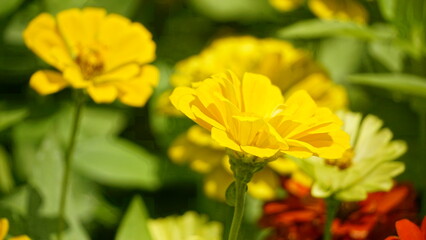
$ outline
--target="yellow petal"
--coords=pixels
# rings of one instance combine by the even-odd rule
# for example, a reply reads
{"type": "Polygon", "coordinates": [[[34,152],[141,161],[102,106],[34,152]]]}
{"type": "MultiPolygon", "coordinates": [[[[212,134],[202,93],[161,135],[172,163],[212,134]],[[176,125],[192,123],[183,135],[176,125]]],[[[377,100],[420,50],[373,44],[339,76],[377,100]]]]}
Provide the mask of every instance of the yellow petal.
{"type": "Polygon", "coordinates": [[[85,88],[89,86],[90,82],[84,78],[79,67],[74,64],[66,68],[63,72],[63,77],[69,82],[72,87],[77,88],[85,88]]]}
{"type": "Polygon", "coordinates": [[[211,130],[211,134],[212,138],[213,139],[222,146],[236,151],[241,152],[241,148],[240,147],[235,141],[231,139],[225,131],[216,128],[212,128],[211,130]]]}
{"type": "Polygon", "coordinates": [[[58,32],[56,23],[54,18],[50,14],[44,13],[33,19],[23,33],[23,37],[25,42],[28,47],[47,63],[53,66],[59,70],[62,70],[73,62],[71,55],[65,43],[58,32]]]}
{"type": "Polygon", "coordinates": [[[87,89],[88,93],[91,97],[96,103],[110,103],[114,101],[117,97],[118,96],[118,92],[115,86],[111,84],[107,83],[105,84],[94,84],[90,85],[87,89]]]}
{"type": "Polygon", "coordinates": [[[303,0],[269,0],[270,4],[278,10],[281,11],[285,12],[294,10],[295,9],[300,6],[303,2],[303,0]]]}
{"type": "Polygon", "coordinates": [[[7,219],[6,218],[2,218],[1,220],[0,218],[0,240],[3,240],[8,232],[9,230],[9,223],[7,219]]]}
{"type": "Polygon", "coordinates": [[[354,21],[363,24],[367,22],[368,14],[366,10],[363,5],[355,0],[309,0],[309,7],[314,14],[323,19],[336,19],[346,21],[354,21]]]}
{"type": "Polygon", "coordinates": [[[106,18],[99,30],[98,40],[107,46],[108,50],[105,57],[106,62],[106,70],[108,70],[127,63],[134,62],[141,64],[152,62],[155,57],[155,43],[152,41],[150,32],[145,27],[138,23],[132,23],[127,19],[121,16],[114,14],[110,14],[106,18]]]}
{"type": "Polygon", "coordinates": [[[28,236],[24,235],[20,236],[10,238],[10,240],[31,240],[28,236]]]}
{"type": "Polygon", "coordinates": [[[30,82],[30,86],[40,94],[42,95],[46,95],[54,93],[59,91],[69,85],[59,72],[57,72],[49,70],[41,70],[34,73],[31,77],[30,82]]]}
{"type": "Polygon", "coordinates": [[[159,78],[159,71],[155,66],[149,65],[141,67],[139,75],[132,79],[127,81],[123,81],[115,83],[119,91],[119,98],[121,102],[130,106],[140,107],[144,106],[147,101],[153,92],[153,88],[158,84],[159,78]]]}

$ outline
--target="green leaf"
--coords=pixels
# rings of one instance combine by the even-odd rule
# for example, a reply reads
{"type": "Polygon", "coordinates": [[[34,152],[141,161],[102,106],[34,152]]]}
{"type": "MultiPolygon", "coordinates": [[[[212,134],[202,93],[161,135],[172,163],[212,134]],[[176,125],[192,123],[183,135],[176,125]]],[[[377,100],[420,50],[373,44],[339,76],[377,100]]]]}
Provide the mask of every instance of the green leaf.
{"type": "Polygon", "coordinates": [[[378,0],[379,7],[382,14],[384,18],[390,21],[394,19],[395,18],[397,2],[399,0],[378,0]]]}
{"type": "Polygon", "coordinates": [[[401,72],[403,69],[403,63],[405,55],[403,50],[391,41],[374,41],[369,44],[368,50],[371,56],[381,63],[390,70],[394,72],[401,72]]]}
{"type": "Polygon", "coordinates": [[[340,38],[332,38],[323,40],[321,43],[318,55],[318,59],[322,64],[327,69],[331,76],[333,80],[339,83],[344,82],[344,81],[348,75],[357,72],[362,61],[365,45],[362,41],[352,38],[338,37],[340,38]]]}
{"type": "Polygon", "coordinates": [[[226,0],[189,0],[190,3],[195,9],[213,19],[219,21],[248,21],[259,20],[272,19],[277,17],[277,12],[271,7],[267,1],[249,0],[234,0],[230,1],[226,0]]]}
{"type": "Polygon", "coordinates": [[[0,109],[0,131],[1,131],[11,126],[20,121],[26,117],[28,113],[26,109],[22,108],[18,108],[16,109],[4,110],[0,109]]]}
{"type": "Polygon", "coordinates": [[[426,97],[426,79],[414,75],[404,74],[359,74],[357,75],[353,75],[349,77],[350,82],[354,83],[359,84],[382,88],[390,90],[412,96],[426,97]]]}
{"type": "Polygon", "coordinates": [[[62,1],[54,0],[43,0],[43,3],[49,13],[56,14],[61,11],[71,8],[80,8],[88,6],[91,7],[98,7],[105,8],[108,12],[112,12],[117,13],[121,15],[127,16],[131,13],[137,8],[138,0],[123,0],[119,1],[115,0],[60,0],[62,1]]]}
{"type": "Polygon", "coordinates": [[[76,149],[74,166],[78,171],[89,178],[106,185],[118,187],[135,188],[139,188],[147,190],[153,190],[159,187],[160,180],[159,173],[159,159],[140,147],[126,140],[110,138],[106,139],[102,138],[95,138],[79,142],[76,149]]]}
{"type": "Polygon", "coordinates": [[[278,31],[276,35],[281,38],[317,38],[335,36],[351,36],[356,37],[362,39],[370,40],[375,38],[374,32],[373,32],[367,27],[363,25],[358,24],[351,22],[346,22],[326,20],[315,19],[311,20],[302,21],[284,28],[278,31]]]}
{"type": "Polygon", "coordinates": [[[33,2],[20,9],[13,15],[11,19],[8,23],[4,31],[4,40],[6,44],[13,45],[22,45],[24,44],[23,40],[22,33],[27,26],[30,21],[40,13],[40,7],[34,2],[33,2]]]}
{"type": "Polygon", "coordinates": [[[139,195],[133,198],[131,203],[119,227],[115,240],[148,240],[152,239],[149,232],[148,225],[148,214],[145,207],[142,199],[139,195]]]}
{"type": "Polygon", "coordinates": [[[12,189],[14,186],[14,182],[11,173],[11,171],[8,159],[8,155],[5,149],[1,146],[0,147],[0,191],[4,193],[9,193],[12,189]]]}
{"type": "Polygon", "coordinates": [[[17,8],[19,7],[19,5],[24,1],[22,0],[2,0],[4,1],[0,1],[0,17],[2,17],[8,14],[13,11],[17,8]]]}
{"type": "Polygon", "coordinates": [[[233,181],[228,187],[226,191],[226,203],[230,206],[235,206],[236,196],[236,192],[235,181],[233,181]]]}

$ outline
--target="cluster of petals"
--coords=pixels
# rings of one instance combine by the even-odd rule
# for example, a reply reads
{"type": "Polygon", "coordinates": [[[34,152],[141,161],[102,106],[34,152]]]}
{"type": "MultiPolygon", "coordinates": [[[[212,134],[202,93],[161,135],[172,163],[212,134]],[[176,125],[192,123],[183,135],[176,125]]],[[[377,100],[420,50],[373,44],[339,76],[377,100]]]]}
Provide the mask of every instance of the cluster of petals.
{"type": "Polygon", "coordinates": [[[105,9],[91,8],[71,9],[60,12],[55,17],[47,13],[42,13],[30,22],[23,34],[26,45],[44,61],[57,70],[40,70],[33,74],[30,81],[30,86],[42,95],[52,94],[66,87],[81,89],[86,89],[91,98],[98,103],[109,103],[119,99],[122,103],[132,106],[143,106],[152,93],[153,87],[157,85],[159,76],[157,68],[150,64],[155,58],[155,44],[152,40],[151,33],[140,23],[132,22],[126,18],[116,14],[107,14],[105,9]]]}
{"type": "Polygon", "coordinates": [[[190,87],[177,87],[170,97],[172,104],[192,120],[211,132],[211,137],[222,146],[240,153],[251,155],[264,159],[273,158],[278,154],[283,153],[298,157],[305,158],[314,155],[329,158],[339,158],[349,146],[349,136],[340,129],[341,121],[328,108],[319,108],[308,94],[304,91],[297,91],[285,101],[279,88],[271,84],[270,80],[262,75],[247,73],[240,80],[232,71],[214,75],[209,78],[190,87]]]}
{"type": "MultiPolygon", "coordinates": [[[[340,240],[354,240],[377,239],[383,239],[392,234],[395,221],[405,218],[411,219],[415,219],[417,212],[416,195],[411,185],[398,184],[388,192],[382,192],[370,193],[366,200],[358,202],[343,202],[341,205],[337,215],[332,224],[332,229],[333,239],[340,240]]],[[[268,202],[263,206],[264,213],[259,223],[263,227],[273,228],[273,231],[269,239],[274,240],[288,239],[301,240],[309,240],[320,239],[323,234],[323,229],[325,221],[325,207],[324,200],[312,197],[306,189],[302,185],[295,189],[295,183],[288,179],[284,179],[283,184],[289,195],[286,199],[268,202]]]]}

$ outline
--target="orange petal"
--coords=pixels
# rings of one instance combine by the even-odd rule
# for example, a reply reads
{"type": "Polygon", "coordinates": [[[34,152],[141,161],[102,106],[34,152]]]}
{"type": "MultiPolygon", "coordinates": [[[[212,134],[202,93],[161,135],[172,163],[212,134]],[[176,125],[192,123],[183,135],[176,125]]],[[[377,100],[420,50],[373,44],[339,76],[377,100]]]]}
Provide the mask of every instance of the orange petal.
{"type": "Polygon", "coordinates": [[[420,231],[419,227],[410,221],[406,219],[403,219],[396,222],[396,227],[398,235],[401,240],[424,240],[420,231]]]}

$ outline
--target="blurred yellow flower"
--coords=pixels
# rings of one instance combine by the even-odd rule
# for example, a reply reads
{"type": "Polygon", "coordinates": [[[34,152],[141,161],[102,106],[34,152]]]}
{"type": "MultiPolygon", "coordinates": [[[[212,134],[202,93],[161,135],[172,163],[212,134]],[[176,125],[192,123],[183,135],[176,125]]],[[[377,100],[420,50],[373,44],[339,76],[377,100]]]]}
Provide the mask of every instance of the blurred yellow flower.
{"type": "Polygon", "coordinates": [[[365,24],[368,19],[368,15],[367,11],[362,4],[355,0],[309,0],[308,5],[312,12],[317,16],[322,19],[334,19],[344,21],[353,21],[358,23],[365,24]]]}
{"type": "MultiPolygon", "coordinates": [[[[9,221],[7,219],[3,218],[1,219],[0,220],[0,240],[2,240],[6,239],[7,233],[8,233],[9,229],[9,221]]],[[[7,239],[12,240],[31,240],[28,236],[24,235],[23,235],[15,237],[9,238],[7,238],[7,239]]]]}
{"type": "Polygon", "coordinates": [[[286,98],[297,90],[304,89],[312,96],[319,106],[329,107],[333,110],[341,109],[347,105],[347,95],[344,88],[333,83],[325,72],[311,57],[308,53],[302,50],[294,48],[290,43],[284,41],[272,39],[259,39],[249,36],[243,36],[241,37],[229,37],[216,40],[208,47],[199,54],[179,62],[175,68],[175,73],[172,75],[171,82],[174,87],[185,86],[191,86],[193,83],[201,81],[216,73],[230,70],[234,72],[237,76],[241,78],[245,72],[255,73],[264,75],[270,79],[274,85],[278,86],[286,98]]]}
{"type": "Polygon", "coordinates": [[[149,220],[148,225],[149,230],[151,234],[153,240],[222,240],[223,227],[221,223],[213,221],[208,222],[207,216],[203,215],[200,215],[192,211],[190,211],[181,216],[171,216],[161,219],[149,220]]]}
{"type": "MultiPolygon", "coordinates": [[[[368,17],[368,13],[364,6],[356,0],[307,0],[309,9],[319,18],[328,20],[333,19],[343,21],[351,21],[363,24],[367,23],[368,17]]],[[[270,4],[278,10],[284,12],[291,11],[297,8],[303,4],[305,0],[269,0],[270,4]]]]}
{"type": "Polygon", "coordinates": [[[303,4],[304,0],[269,0],[270,4],[278,10],[281,11],[291,11],[297,8],[301,5],[303,4]]]}
{"type": "Polygon", "coordinates": [[[325,108],[319,108],[305,91],[298,91],[288,98],[285,102],[279,89],[270,82],[265,76],[251,73],[245,73],[241,81],[233,72],[229,71],[225,73],[216,74],[193,87],[179,87],[175,89],[170,97],[172,103],[175,107],[201,126],[211,132],[211,137],[220,145],[246,156],[253,156],[262,159],[274,158],[280,152],[298,157],[308,157],[314,155],[329,158],[340,158],[344,151],[349,148],[349,139],[346,133],[340,130],[340,120],[329,110],[325,108]]]}
{"type": "Polygon", "coordinates": [[[151,95],[158,82],[158,69],[149,63],[155,59],[155,44],[152,40],[151,34],[141,23],[132,23],[126,18],[116,14],[107,14],[104,9],[94,8],[86,8],[84,9],[71,9],[60,12],[56,17],[46,13],[41,14],[31,21],[23,34],[26,45],[47,63],[51,65],[58,71],[50,70],[41,70],[33,74],[30,81],[30,86],[42,95],[52,94],[68,86],[80,89],[85,89],[94,101],[98,103],[110,103],[117,99],[130,106],[143,106],[151,95]]]}
{"type": "Polygon", "coordinates": [[[393,185],[392,178],[404,171],[404,163],[393,161],[400,156],[406,151],[406,145],[404,141],[392,140],[392,132],[388,129],[382,129],[383,122],[378,118],[372,115],[368,115],[362,121],[362,117],[361,113],[343,112],[338,113],[344,121],[344,125],[343,129],[351,135],[351,143],[353,148],[348,150],[341,159],[326,159],[315,157],[296,160],[307,175],[313,179],[312,191],[312,195],[316,197],[325,198],[332,196],[343,201],[359,201],[365,199],[368,192],[386,191],[390,190],[393,185]]]}

